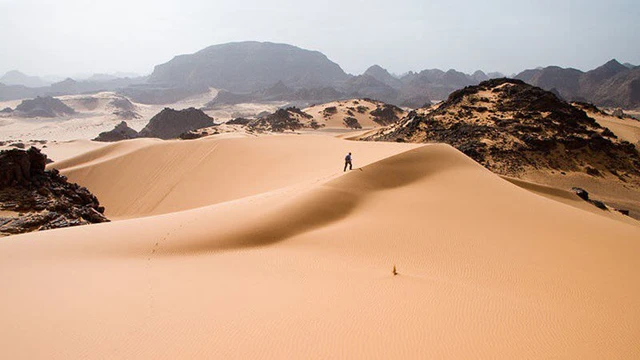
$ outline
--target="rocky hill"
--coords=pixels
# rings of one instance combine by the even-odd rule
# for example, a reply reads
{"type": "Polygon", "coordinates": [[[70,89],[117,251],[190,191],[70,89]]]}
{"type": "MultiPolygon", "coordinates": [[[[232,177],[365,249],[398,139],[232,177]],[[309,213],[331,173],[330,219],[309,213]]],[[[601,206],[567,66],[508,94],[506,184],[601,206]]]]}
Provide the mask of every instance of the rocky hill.
{"type": "Polygon", "coordinates": [[[44,87],[50,85],[50,83],[36,76],[30,76],[16,70],[12,70],[3,75],[0,79],[0,83],[7,85],[19,85],[32,88],[44,87]]]}
{"type": "Polygon", "coordinates": [[[317,129],[321,126],[314,120],[312,116],[294,107],[283,109],[278,109],[275,113],[256,119],[248,121],[245,119],[235,119],[227,123],[232,124],[245,125],[249,129],[260,132],[274,132],[295,131],[305,129],[317,129]]]}
{"type": "Polygon", "coordinates": [[[436,107],[411,113],[401,121],[370,136],[366,140],[416,142],[444,142],[454,146],[486,167],[499,174],[517,176],[531,169],[551,169],[586,173],[592,176],[608,176],[624,182],[640,183],[640,157],[634,145],[626,141],[622,141],[610,130],[601,126],[583,111],[561,100],[552,93],[513,79],[496,79],[483,82],[477,86],[470,86],[451,94],[447,100],[436,107]]]}
{"type": "Polygon", "coordinates": [[[0,151],[0,209],[2,213],[0,217],[0,236],[12,235],[26,232],[105,222],[109,221],[103,214],[105,209],[99,205],[98,199],[85,188],[73,183],[68,183],[66,178],[56,170],[45,171],[45,166],[47,162],[46,156],[37,149],[33,147],[26,151],[17,149],[0,151]]]}
{"type": "Polygon", "coordinates": [[[105,132],[100,133],[99,136],[93,139],[94,141],[107,142],[112,142],[131,139],[138,138],[139,136],[138,132],[128,126],[128,124],[124,121],[120,122],[113,130],[105,132]]]}
{"type": "Polygon", "coordinates": [[[16,107],[14,115],[30,118],[37,117],[48,117],[50,118],[75,114],[75,110],[64,104],[63,102],[56,98],[50,97],[37,97],[37,98],[23,101],[16,107]]]}
{"type": "Polygon", "coordinates": [[[69,78],[59,82],[47,86],[34,88],[21,85],[9,85],[0,81],[0,101],[14,100],[37,97],[72,95],[95,93],[103,91],[121,91],[126,92],[125,89],[134,88],[131,92],[137,95],[135,86],[146,83],[146,77],[140,77],[138,78],[118,78],[106,81],[92,81],[88,80],[82,81],[78,81],[69,78]]]}
{"type": "Polygon", "coordinates": [[[544,89],[556,92],[565,99],[569,101],[588,101],[600,106],[631,108],[640,107],[640,68],[625,66],[614,59],[595,69],[585,72],[576,69],[553,66],[537,69],[527,70],[517,75],[516,78],[544,89]]]}
{"type": "Polygon", "coordinates": [[[356,129],[365,128],[369,129],[382,127],[396,122],[403,118],[407,112],[396,106],[368,98],[362,99],[353,99],[337,101],[321,104],[316,104],[304,109],[304,112],[310,115],[323,127],[335,129],[338,128],[349,128],[356,129]]]}
{"type": "Polygon", "coordinates": [[[165,108],[151,119],[147,125],[139,132],[139,137],[153,137],[163,139],[172,139],[177,138],[183,133],[202,128],[209,127],[214,125],[214,120],[202,111],[194,108],[179,110],[165,108]]]}
{"type": "Polygon", "coordinates": [[[303,110],[295,107],[282,108],[273,113],[260,116],[256,119],[238,118],[228,121],[226,125],[240,126],[249,133],[262,132],[278,132],[325,129],[339,130],[354,129],[365,129],[379,128],[397,122],[406,114],[404,110],[393,105],[370,99],[353,99],[314,105],[303,110]]]}
{"type": "MultiPolygon", "coordinates": [[[[208,106],[246,102],[282,101],[299,104],[306,104],[367,97],[402,107],[417,108],[432,100],[445,100],[453,91],[494,78],[503,77],[498,73],[486,73],[479,70],[470,75],[453,69],[446,71],[431,69],[394,76],[379,65],[372,66],[362,74],[355,76],[347,74],[335,63],[319,52],[302,49],[291,45],[249,41],[214,45],[192,54],[177,56],[167,63],[157,65],[150,77],[134,77],[96,76],[84,81],[69,79],[43,87],[31,88],[20,85],[9,85],[0,81],[0,101],[20,99],[38,96],[52,96],[82,94],[104,91],[117,91],[138,103],[151,104],[170,104],[192,96],[207,93],[212,87],[223,91],[208,106]]],[[[640,68],[613,60],[598,68],[587,72],[553,66],[522,71],[516,78],[553,92],[570,101],[589,101],[601,106],[632,108],[640,107],[640,68]]],[[[10,83],[25,83],[25,77],[21,75],[22,80],[10,83]]],[[[131,113],[126,113],[123,119],[130,118],[131,113]]]]}
{"type": "Polygon", "coordinates": [[[138,110],[137,106],[133,104],[130,100],[125,97],[116,97],[109,102],[108,106],[112,108],[112,113],[117,116],[121,119],[125,120],[129,120],[138,119],[142,116],[137,112],[138,110]]]}
{"type": "Polygon", "coordinates": [[[306,50],[290,45],[265,42],[238,42],[212,46],[193,54],[178,56],[164,64],[156,66],[149,79],[149,83],[168,84],[178,86],[198,84],[240,93],[248,93],[270,87],[280,81],[293,88],[311,88],[338,85],[348,79],[348,75],[336,64],[319,52],[306,50]]]}

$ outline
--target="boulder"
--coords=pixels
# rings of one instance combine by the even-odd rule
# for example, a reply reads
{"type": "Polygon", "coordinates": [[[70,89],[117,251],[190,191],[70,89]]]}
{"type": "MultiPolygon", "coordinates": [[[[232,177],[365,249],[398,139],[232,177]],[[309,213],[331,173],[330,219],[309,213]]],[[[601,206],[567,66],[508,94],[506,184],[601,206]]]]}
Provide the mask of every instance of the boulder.
{"type": "Polygon", "coordinates": [[[618,108],[613,111],[612,116],[614,116],[620,118],[624,118],[625,116],[625,114],[623,110],[619,108],[618,108]]]}
{"type": "Polygon", "coordinates": [[[589,193],[585,190],[581,188],[577,187],[573,187],[571,190],[579,197],[584,200],[587,201],[589,201],[589,193]]]}
{"type": "Polygon", "coordinates": [[[0,210],[15,212],[15,216],[0,217],[0,236],[22,233],[26,232],[109,221],[103,214],[105,209],[100,206],[98,199],[85,188],[69,182],[56,170],[45,171],[47,157],[36,148],[32,147],[26,151],[14,149],[0,152],[0,210]]]}

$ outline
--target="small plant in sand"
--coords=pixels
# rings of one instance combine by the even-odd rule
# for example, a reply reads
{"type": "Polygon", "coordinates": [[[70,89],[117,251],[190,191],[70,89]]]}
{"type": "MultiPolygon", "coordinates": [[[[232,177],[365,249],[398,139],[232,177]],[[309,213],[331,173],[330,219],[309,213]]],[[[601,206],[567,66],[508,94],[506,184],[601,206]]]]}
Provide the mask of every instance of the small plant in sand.
{"type": "Polygon", "coordinates": [[[398,275],[398,273],[395,265],[393,266],[393,270],[392,272],[394,276],[398,275]]]}

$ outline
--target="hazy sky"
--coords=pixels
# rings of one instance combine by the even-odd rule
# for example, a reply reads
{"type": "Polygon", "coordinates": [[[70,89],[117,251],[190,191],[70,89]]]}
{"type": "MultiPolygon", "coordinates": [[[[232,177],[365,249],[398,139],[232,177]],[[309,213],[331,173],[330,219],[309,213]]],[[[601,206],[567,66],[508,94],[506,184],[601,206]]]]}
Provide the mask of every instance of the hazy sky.
{"type": "Polygon", "coordinates": [[[156,64],[164,63],[177,54],[192,53],[210,45],[234,41],[253,40],[286,43],[322,52],[350,73],[359,74],[372,64],[379,64],[395,73],[431,68],[454,69],[469,72],[478,69],[511,73],[538,66],[557,65],[589,70],[611,59],[640,64],[640,0],[535,0],[439,1],[417,0],[329,0],[313,2],[281,0],[245,0],[227,1],[205,0],[94,0],[0,0],[0,74],[15,68],[32,75],[72,75],[82,73],[110,73],[118,71],[148,74],[156,64]]]}

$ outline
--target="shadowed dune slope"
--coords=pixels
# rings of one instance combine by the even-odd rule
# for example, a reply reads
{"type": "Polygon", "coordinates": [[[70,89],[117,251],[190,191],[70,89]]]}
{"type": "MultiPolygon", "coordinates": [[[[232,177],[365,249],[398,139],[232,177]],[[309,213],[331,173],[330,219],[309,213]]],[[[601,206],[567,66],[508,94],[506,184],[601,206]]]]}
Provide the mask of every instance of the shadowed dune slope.
{"type": "Polygon", "coordinates": [[[0,308],[0,340],[5,356],[32,358],[441,358],[611,358],[632,359],[640,357],[640,323],[638,267],[640,228],[533,194],[498,177],[447,145],[429,145],[377,160],[359,170],[311,186],[282,189],[186,211],[89,226],[15,236],[0,241],[0,286],[5,290],[0,308]],[[395,264],[400,275],[390,275],[395,264]]]}
{"type": "Polygon", "coordinates": [[[361,166],[419,146],[414,144],[385,144],[381,146],[341,140],[325,136],[268,136],[255,138],[234,135],[206,138],[190,141],[163,141],[144,139],[121,142],[89,152],[68,160],[52,164],[71,180],[89,188],[107,209],[106,214],[111,218],[127,218],[167,213],[219,203],[295,185],[299,186],[320,181],[342,173],[343,159],[347,152],[354,152],[354,166],[361,166]]]}

